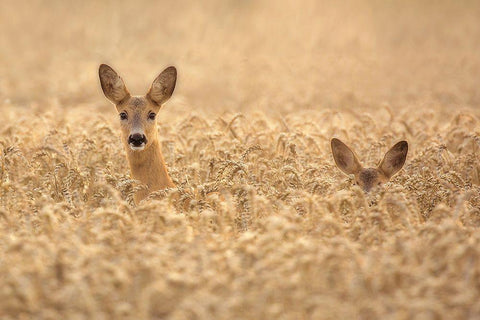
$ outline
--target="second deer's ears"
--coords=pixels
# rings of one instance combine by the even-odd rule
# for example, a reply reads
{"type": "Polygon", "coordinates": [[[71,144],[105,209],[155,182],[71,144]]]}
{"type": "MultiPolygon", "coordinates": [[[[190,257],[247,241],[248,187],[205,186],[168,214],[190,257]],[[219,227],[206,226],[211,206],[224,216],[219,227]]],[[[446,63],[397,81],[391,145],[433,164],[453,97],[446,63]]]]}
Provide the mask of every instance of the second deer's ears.
{"type": "Polygon", "coordinates": [[[362,167],[356,156],[352,150],[346,145],[341,141],[339,139],[333,138],[331,142],[332,153],[336,164],[338,168],[347,174],[356,174],[361,171],[362,167]]]}
{"type": "Polygon", "coordinates": [[[384,173],[387,178],[390,178],[402,168],[405,162],[408,151],[408,143],[405,141],[401,141],[396,144],[385,154],[384,158],[379,165],[378,168],[380,170],[384,173]]]}
{"type": "Polygon", "coordinates": [[[175,88],[177,76],[177,72],[175,67],[171,66],[163,71],[153,82],[146,96],[153,102],[157,105],[160,106],[170,98],[175,88]]]}
{"type": "Polygon", "coordinates": [[[99,68],[99,76],[101,84],[102,89],[105,95],[110,101],[116,105],[130,96],[130,95],[121,77],[109,66],[105,64],[101,64],[99,68]]]}

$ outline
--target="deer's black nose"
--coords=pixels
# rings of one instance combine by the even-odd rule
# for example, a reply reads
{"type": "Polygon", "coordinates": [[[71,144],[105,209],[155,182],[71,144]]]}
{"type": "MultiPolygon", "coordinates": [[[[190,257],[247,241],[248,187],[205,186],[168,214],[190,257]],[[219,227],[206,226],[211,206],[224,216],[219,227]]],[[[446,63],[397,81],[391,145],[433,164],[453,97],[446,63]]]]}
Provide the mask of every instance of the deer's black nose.
{"type": "Polygon", "coordinates": [[[129,136],[129,144],[131,144],[135,146],[140,146],[144,143],[146,143],[146,138],[144,134],[136,133],[135,133],[129,136]]]}

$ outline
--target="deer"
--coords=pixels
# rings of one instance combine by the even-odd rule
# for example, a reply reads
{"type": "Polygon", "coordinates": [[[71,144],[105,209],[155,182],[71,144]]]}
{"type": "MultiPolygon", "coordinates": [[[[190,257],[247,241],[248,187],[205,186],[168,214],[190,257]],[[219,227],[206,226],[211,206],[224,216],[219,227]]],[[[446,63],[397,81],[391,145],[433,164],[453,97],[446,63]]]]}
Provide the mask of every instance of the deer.
{"type": "Polygon", "coordinates": [[[111,67],[103,63],[99,67],[99,76],[102,90],[108,100],[114,104],[119,115],[121,131],[121,137],[125,150],[132,178],[147,187],[134,193],[134,201],[136,205],[146,198],[151,192],[171,188],[175,186],[168,173],[161,150],[156,121],[157,114],[163,105],[172,95],[176,85],[177,71],[173,66],[168,67],[157,76],[151,85],[149,90],[144,96],[132,96],[127,89],[123,80],[111,67]]]}
{"type": "Polygon", "coordinates": [[[366,193],[367,193],[387,182],[402,168],[406,160],[408,149],[408,145],[407,141],[401,141],[395,144],[385,155],[383,159],[376,168],[365,168],[362,166],[354,152],[344,143],[336,138],[331,139],[331,147],[333,156],[337,167],[347,175],[354,175],[355,183],[366,193]]]}

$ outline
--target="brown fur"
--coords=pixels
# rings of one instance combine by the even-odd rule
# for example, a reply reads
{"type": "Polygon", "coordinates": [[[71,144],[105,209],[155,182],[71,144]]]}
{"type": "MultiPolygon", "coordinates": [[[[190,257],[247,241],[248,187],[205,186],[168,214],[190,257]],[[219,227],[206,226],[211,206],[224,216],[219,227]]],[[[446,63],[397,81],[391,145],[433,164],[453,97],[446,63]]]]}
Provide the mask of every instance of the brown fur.
{"type": "Polygon", "coordinates": [[[385,155],[383,159],[377,168],[363,168],[354,152],[346,145],[338,139],[334,138],[331,142],[332,153],[337,167],[347,174],[353,174],[355,178],[355,182],[366,192],[367,192],[380,185],[389,181],[391,177],[401,169],[405,162],[408,151],[408,143],[404,141],[399,142],[392,147],[385,155]]]}
{"type": "Polygon", "coordinates": [[[149,119],[149,114],[153,112],[157,114],[163,103],[169,99],[174,90],[176,79],[176,71],[174,67],[169,67],[155,79],[148,93],[144,96],[131,96],[122,80],[112,68],[106,65],[101,65],[99,69],[99,74],[102,88],[107,98],[114,103],[118,112],[127,114],[128,118],[121,121],[122,140],[125,146],[128,161],[132,177],[140,182],[147,187],[147,189],[136,192],[134,199],[137,204],[148,196],[151,192],[175,186],[168,174],[163,157],[158,136],[157,124],[156,120],[149,119]],[[146,142],[143,150],[134,150],[130,147],[129,140],[129,136],[133,133],[142,133],[146,138],[146,142]]]}

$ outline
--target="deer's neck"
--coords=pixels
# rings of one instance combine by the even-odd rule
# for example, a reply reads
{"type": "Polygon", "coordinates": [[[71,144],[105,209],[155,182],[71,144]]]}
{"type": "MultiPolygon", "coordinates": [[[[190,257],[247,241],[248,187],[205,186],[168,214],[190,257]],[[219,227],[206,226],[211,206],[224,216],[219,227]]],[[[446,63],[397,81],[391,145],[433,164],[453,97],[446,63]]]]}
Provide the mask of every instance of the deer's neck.
{"type": "Polygon", "coordinates": [[[170,187],[175,187],[167,171],[158,139],[155,139],[150,146],[141,151],[134,151],[127,147],[127,156],[131,172],[133,179],[138,180],[149,189],[138,191],[135,196],[135,202],[137,203],[147,197],[149,193],[170,187]]]}

